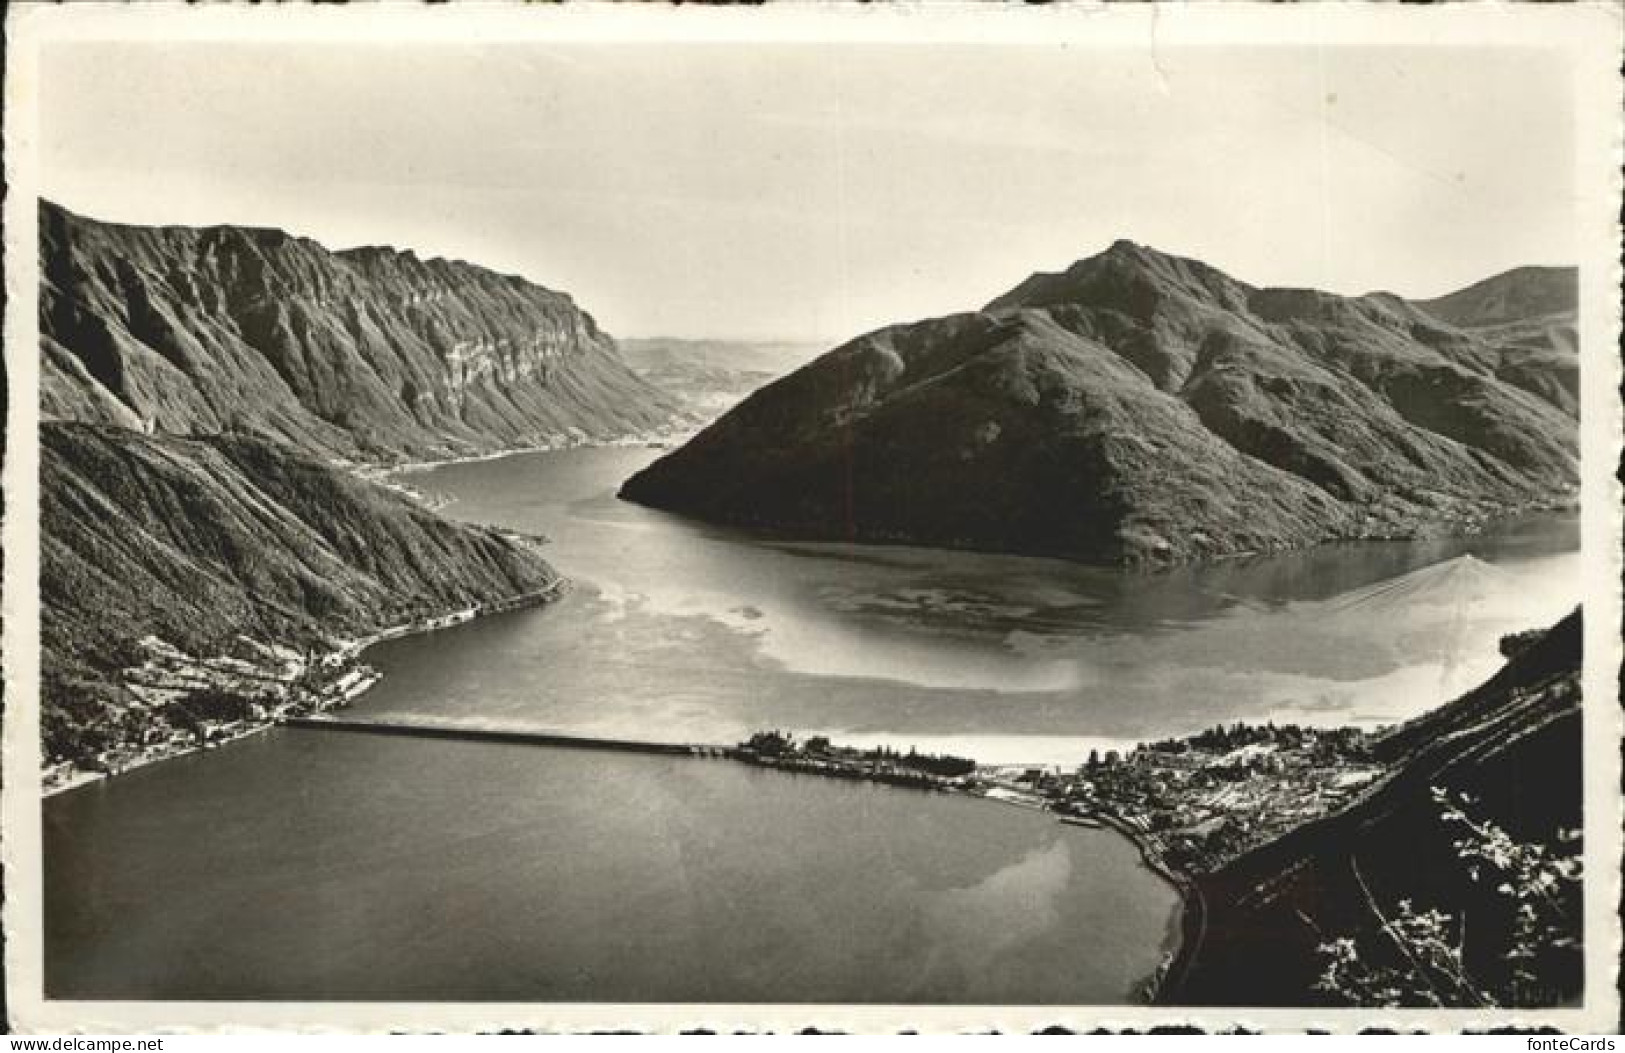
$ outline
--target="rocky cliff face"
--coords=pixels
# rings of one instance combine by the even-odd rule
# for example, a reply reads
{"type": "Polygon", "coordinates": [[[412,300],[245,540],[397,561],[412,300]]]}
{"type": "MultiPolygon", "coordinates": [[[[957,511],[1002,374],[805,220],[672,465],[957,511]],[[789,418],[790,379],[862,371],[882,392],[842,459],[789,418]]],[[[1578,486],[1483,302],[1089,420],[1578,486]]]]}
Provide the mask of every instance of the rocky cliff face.
{"type": "MultiPolygon", "coordinates": [[[[1390,294],[1346,298],[1309,289],[1255,289],[1205,265],[1123,242],[1060,273],[1035,275],[978,311],[887,328],[860,337],[752,396],[686,445],[625,483],[624,498],[705,518],[804,536],[1053,554],[1104,562],[1158,562],[1273,550],[1341,538],[1404,536],[1468,526],[1492,514],[1565,497],[1576,483],[1575,348],[1536,337],[1527,319],[1501,320],[1513,307],[1467,313],[1494,324],[1464,328],[1390,294]]],[[[1514,306],[1530,299],[1508,294],[1496,302],[1514,306]]]]}
{"type": "Polygon", "coordinates": [[[331,253],[313,241],[274,230],[237,228],[150,228],[99,223],[42,202],[41,407],[43,417],[117,424],[137,430],[186,434],[247,433],[269,437],[324,457],[373,462],[447,457],[576,440],[616,438],[664,425],[675,411],[674,403],[634,375],[618,358],[613,341],[566,295],[471,265],[375,247],[331,253]]]}
{"type": "MultiPolygon", "coordinates": [[[[1410,979],[1410,992],[1396,1001],[1423,1004],[1433,995],[1426,983],[1437,983],[1445,1004],[1475,1004],[1443,979],[1427,977],[1414,957],[1401,956],[1386,924],[1410,904],[1416,913],[1441,910],[1460,922],[1460,967],[1491,990],[1510,988],[1527,996],[1513,1004],[1558,1004],[1579,996],[1583,981],[1579,940],[1584,930],[1577,887],[1512,887],[1493,861],[1478,860],[1463,851],[1463,827],[1446,820],[1437,793],[1467,805],[1482,832],[1490,823],[1516,843],[1538,846],[1548,860],[1580,848],[1567,838],[1582,826],[1581,618],[1577,611],[1547,630],[1509,639],[1511,658],[1499,673],[1471,693],[1387,734],[1374,746],[1378,758],[1393,767],[1381,785],[1345,810],[1301,827],[1194,881],[1199,900],[1187,906],[1185,945],[1159,997],[1170,1004],[1336,1005],[1338,992],[1315,986],[1326,965],[1317,948],[1337,937],[1354,938],[1362,948],[1361,969],[1392,968],[1410,979]],[[1546,934],[1531,946],[1521,901],[1541,898],[1541,912],[1558,917],[1562,934],[1546,934]],[[1540,983],[1521,986],[1507,974],[1528,965],[1540,983]]],[[[1509,846],[1490,837],[1495,856],[1510,856],[1509,846]]],[[[1452,948],[1458,946],[1455,924],[1446,927],[1452,948]]]]}
{"type": "Polygon", "coordinates": [[[266,441],[244,437],[183,438],[142,436],[118,427],[46,423],[40,433],[42,712],[48,754],[77,759],[119,737],[130,700],[122,685],[123,671],[144,658],[139,641],[151,635],[194,655],[229,654],[242,636],[270,644],[325,648],[335,639],[548,588],[558,579],[530,540],[440,518],[407,498],[266,441]]]}

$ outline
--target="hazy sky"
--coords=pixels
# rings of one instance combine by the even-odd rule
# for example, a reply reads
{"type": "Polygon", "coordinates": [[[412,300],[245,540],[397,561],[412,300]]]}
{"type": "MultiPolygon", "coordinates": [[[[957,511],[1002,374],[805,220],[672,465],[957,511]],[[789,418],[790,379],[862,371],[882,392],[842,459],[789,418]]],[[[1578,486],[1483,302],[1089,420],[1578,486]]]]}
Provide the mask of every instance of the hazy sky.
{"type": "Polygon", "coordinates": [[[556,45],[361,47],[59,44],[42,52],[41,184],[47,196],[88,215],[127,222],[276,225],[335,247],[378,242],[472,261],[570,292],[615,335],[778,337],[836,341],[881,324],[976,307],[1037,269],[1058,269],[1123,237],[1208,261],[1249,282],[1432,296],[1516,265],[1574,263],[1572,122],[1568,74],[1549,52],[1439,49],[1109,50],[1030,45],[556,45]]]}

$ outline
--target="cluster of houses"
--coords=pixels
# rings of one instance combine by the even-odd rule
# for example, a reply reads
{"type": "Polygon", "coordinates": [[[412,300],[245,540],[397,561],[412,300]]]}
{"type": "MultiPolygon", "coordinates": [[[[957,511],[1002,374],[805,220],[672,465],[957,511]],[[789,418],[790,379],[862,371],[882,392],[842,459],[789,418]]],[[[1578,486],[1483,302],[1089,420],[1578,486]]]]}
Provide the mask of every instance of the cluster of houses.
{"type": "Polygon", "coordinates": [[[346,705],[374,684],[380,673],[355,661],[354,654],[305,652],[238,636],[228,654],[200,658],[152,635],[139,642],[147,657],[141,664],[124,670],[122,679],[127,696],[121,740],[86,760],[48,764],[43,776],[46,792],[67,788],[85,780],[123,772],[177,754],[224,743],[287,719],[346,705]]]}
{"type": "Polygon", "coordinates": [[[1208,871],[1295,826],[1343,807],[1382,775],[1384,770],[1367,756],[1362,734],[1352,729],[1292,729],[1288,732],[1237,736],[1241,743],[1214,741],[1209,733],[1179,742],[1142,746],[1123,756],[1096,757],[1046,792],[1057,811],[1105,817],[1140,834],[1161,857],[1187,873],[1208,871]]]}
{"type": "Polygon", "coordinates": [[[1073,770],[1058,766],[981,766],[957,786],[991,799],[1048,810],[1081,825],[1109,824],[1136,836],[1149,856],[1190,874],[1210,870],[1297,825],[1343,807],[1382,775],[1383,769],[1368,758],[1364,735],[1359,730],[1237,725],[1178,740],[1147,744],[1125,751],[1093,752],[1086,763],[1073,770]]]}
{"type": "Polygon", "coordinates": [[[1082,826],[1106,823],[1135,835],[1151,859],[1188,874],[1209,871],[1298,825],[1344,807],[1382,777],[1384,769],[1370,758],[1360,730],[1236,725],[1189,737],[1093,754],[1082,766],[976,765],[970,760],[833,746],[820,737],[802,744],[782,732],[761,732],[728,752],[738,760],[790,770],[968,793],[1021,806],[1048,810],[1082,826]]]}

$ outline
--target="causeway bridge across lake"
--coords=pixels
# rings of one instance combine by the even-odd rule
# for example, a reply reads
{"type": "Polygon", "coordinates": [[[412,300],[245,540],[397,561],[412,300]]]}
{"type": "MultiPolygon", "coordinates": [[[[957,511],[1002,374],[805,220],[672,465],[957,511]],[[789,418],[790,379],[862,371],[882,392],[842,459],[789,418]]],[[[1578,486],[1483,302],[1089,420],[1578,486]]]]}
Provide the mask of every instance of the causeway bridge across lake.
{"type": "Polygon", "coordinates": [[[287,727],[337,732],[414,737],[518,745],[588,749],[680,756],[717,757],[731,756],[735,748],[712,744],[666,743],[569,735],[525,730],[478,727],[464,725],[333,718],[320,716],[290,717],[282,723],[287,727]]]}

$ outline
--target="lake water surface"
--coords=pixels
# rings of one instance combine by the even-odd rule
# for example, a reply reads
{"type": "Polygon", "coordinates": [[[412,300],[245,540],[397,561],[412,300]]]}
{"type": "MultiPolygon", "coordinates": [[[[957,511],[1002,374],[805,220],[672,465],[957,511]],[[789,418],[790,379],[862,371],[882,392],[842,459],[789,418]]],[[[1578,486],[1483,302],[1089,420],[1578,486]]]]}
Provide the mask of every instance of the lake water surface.
{"type": "MultiPolygon", "coordinates": [[[[763,771],[727,762],[276,729],[213,752],[176,759],[45,802],[46,983],[52,997],[1078,1003],[1125,1001],[1169,946],[1177,900],[1123,839],[1001,804],[763,771]]],[[[967,753],[981,760],[1078,762],[1089,748],[1241,719],[1373,724],[1408,718],[1478,681],[1498,664],[1497,636],[1552,620],[1573,604],[1579,579],[1573,518],[1526,519],[1476,539],[1356,546],[1146,576],[1051,561],[913,549],[763,542],[616,501],[615,486],[658,452],[644,449],[587,449],[444,467],[413,477],[414,484],[455,497],[448,514],[549,534],[552,560],[577,583],[565,601],[375,648],[367,656],[387,677],[356,706],[359,715],[671,741],[730,742],[763,727],[967,753]]]]}
{"type": "Polygon", "coordinates": [[[1475,685],[1499,665],[1498,636],[1554,620],[1576,603],[1579,583],[1577,519],[1552,515],[1508,523],[1481,537],[1326,547],[1307,553],[1157,573],[1127,573],[1052,560],[896,547],[767,542],[616,500],[615,487],[659,452],[610,447],[441,467],[412,477],[414,484],[455,497],[445,514],[542,533],[555,540],[549,556],[577,585],[568,599],[552,607],[459,627],[426,646],[421,639],[395,641],[368,653],[387,676],[365,701],[370,714],[509,725],[617,737],[727,743],[769,726],[856,742],[887,742],[968,752],[979,760],[1078,763],[1080,742],[1122,743],[1241,719],[1372,725],[1406,719],[1475,685]]]}
{"type": "Polygon", "coordinates": [[[1142,868],[1134,848],[1114,833],[1063,826],[1048,815],[990,802],[772,772],[734,762],[340,734],[281,728],[217,751],[178,759],[51,799],[46,807],[47,987],[54,997],[340,1000],[1109,1003],[1125,1000],[1167,947],[1176,895],[1142,868]]]}

